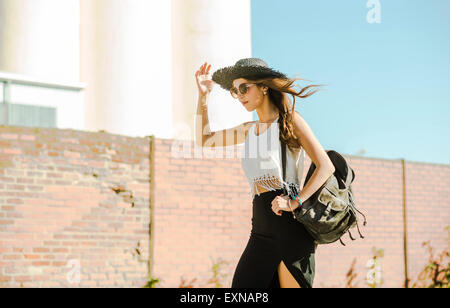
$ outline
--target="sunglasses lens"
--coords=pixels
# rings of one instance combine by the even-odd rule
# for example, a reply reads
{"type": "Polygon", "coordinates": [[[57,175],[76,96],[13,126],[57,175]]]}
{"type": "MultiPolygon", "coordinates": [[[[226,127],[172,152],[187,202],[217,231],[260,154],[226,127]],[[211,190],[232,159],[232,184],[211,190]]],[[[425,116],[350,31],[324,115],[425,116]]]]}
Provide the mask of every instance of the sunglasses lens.
{"type": "Polygon", "coordinates": [[[246,84],[243,84],[239,85],[239,90],[241,94],[246,94],[248,89],[248,88],[246,84]]]}
{"type": "MultiPolygon", "coordinates": [[[[239,92],[241,95],[245,95],[248,92],[249,86],[246,83],[240,84],[238,88],[240,89],[238,90],[234,87],[230,89],[230,91],[231,95],[235,98],[238,98],[239,92]]],[[[255,84],[250,84],[253,85],[255,84]]]]}

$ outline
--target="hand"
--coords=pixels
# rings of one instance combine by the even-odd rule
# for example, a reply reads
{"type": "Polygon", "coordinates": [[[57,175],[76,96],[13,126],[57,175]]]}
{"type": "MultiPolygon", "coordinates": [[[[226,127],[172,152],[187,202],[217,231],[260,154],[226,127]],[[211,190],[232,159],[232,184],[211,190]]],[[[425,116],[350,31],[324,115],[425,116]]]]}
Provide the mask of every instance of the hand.
{"type": "Polygon", "coordinates": [[[198,87],[199,93],[202,96],[208,94],[211,92],[215,83],[210,77],[209,74],[211,66],[211,65],[206,64],[208,63],[206,62],[195,72],[196,82],[198,87]]]}
{"type": "Polygon", "coordinates": [[[295,200],[291,200],[287,195],[282,194],[275,197],[271,203],[272,205],[272,210],[275,214],[280,216],[282,215],[282,211],[286,211],[291,212],[291,208],[293,212],[293,210],[297,207],[296,206],[292,204],[296,201],[295,200]]]}

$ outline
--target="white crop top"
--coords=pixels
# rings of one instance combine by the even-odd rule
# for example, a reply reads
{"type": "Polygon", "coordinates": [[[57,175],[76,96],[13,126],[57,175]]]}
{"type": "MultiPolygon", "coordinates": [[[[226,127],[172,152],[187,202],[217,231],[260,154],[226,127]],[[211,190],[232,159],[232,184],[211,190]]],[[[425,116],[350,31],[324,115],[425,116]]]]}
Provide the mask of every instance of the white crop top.
{"type": "MultiPolygon", "coordinates": [[[[243,150],[241,162],[245,174],[251,187],[251,197],[253,200],[256,184],[268,190],[274,190],[282,188],[282,171],[281,148],[279,137],[278,117],[270,126],[257,136],[255,133],[256,122],[248,131],[243,150]]],[[[294,184],[299,192],[300,190],[300,184],[303,174],[303,168],[305,156],[305,152],[303,147],[293,153],[286,145],[286,168],[285,185],[294,184]]],[[[258,195],[261,193],[256,191],[258,195]]]]}

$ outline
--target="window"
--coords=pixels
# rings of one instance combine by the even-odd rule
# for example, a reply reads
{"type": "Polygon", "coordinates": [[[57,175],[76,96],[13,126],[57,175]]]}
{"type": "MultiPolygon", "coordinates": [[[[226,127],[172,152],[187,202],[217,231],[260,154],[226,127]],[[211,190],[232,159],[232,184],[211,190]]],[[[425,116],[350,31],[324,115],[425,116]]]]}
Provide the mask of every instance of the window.
{"type": "MultiPolygon", "coordinates": [[[[56,108],[54,107],[39,106],[18,104],[8,104],[7,108],[8,116],[7,120],[8,125],[17,126],[39,127],[56,128],[56,108]]],[[[4,116],[5,110],[4,104],[1,104],[0,111],[0,123],[4,125],[5,120],[4,116]]]]}

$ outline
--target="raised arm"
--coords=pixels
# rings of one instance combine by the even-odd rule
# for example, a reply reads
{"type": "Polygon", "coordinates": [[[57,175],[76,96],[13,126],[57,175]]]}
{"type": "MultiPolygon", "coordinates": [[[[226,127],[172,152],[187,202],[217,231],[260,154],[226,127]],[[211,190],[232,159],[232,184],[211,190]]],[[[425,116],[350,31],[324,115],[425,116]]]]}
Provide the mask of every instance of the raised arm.
{"type": "Polygon", "coordinates": [[[211,91],[215,83],[210,77],[209,73],[211,66],[205,62],[195,74],[197,84],[199,92],[197,109],[195,123],[195,141],[198,146],[205,147],[222,147],[244,143],[249,129],[255,121],[246,122],[232,128],[213,132],[210,130],[210,126],[208,114],[208,105],[211,91]]]}

